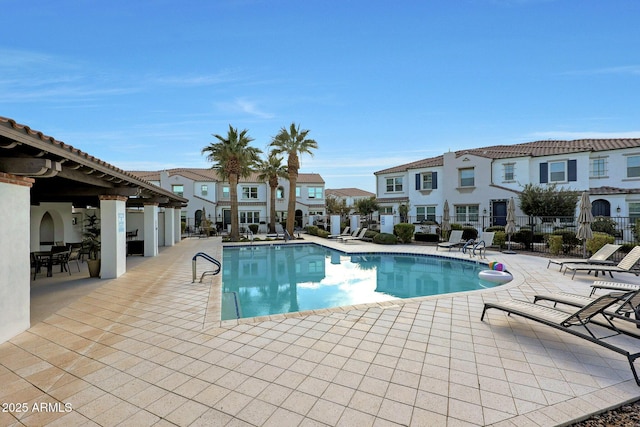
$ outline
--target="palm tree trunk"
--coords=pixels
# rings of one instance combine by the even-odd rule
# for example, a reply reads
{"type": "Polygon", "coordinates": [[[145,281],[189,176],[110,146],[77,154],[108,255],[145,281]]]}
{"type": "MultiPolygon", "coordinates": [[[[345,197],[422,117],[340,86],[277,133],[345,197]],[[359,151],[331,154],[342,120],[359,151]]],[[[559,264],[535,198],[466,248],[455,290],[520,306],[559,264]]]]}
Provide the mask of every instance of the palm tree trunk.
{"type": "Polygon", "coordinates": [[[237,189],[239,176],[236,174],[230,174],[229,178],[230,186],[231,217],[231,230],[230,239],[233,241],[239,241],[239,225],[238,202],[237,189]]]}
{"type": "Polygon", "coordinates": [[[292,237],[294,234],[295,218],[296,196],[296,190],[298,174],[297,168],[292,170],[290,167],[289,172],[289,183],[290,187],[289,190],[288,211],[287,216],[286,229],[292,237]]]}
{"type": "Polygon", "coordinates": [[[270,214],[269,229],[270,233],[274,233],[275,231],[276,204],[276,202],[277,180],[276,182],[276,186],[270,186],[271,193],[270,194],[270,214]]]}

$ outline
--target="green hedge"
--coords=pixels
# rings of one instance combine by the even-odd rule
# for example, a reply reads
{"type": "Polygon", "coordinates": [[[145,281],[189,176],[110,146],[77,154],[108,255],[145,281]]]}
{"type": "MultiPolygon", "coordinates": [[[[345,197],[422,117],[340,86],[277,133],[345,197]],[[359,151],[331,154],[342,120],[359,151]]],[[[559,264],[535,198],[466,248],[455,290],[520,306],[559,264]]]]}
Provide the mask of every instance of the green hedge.
{"type": "Polygon", "coordinates": [[[392,234],[386,233],[379,233],[373,238],[373,242],[377,244],[385,244],[389,245],[393,244],[397,244],[398,240],[396,236],[392,234]]]}
{"type": "Polygon", "coordinates": [[[435,243],[439,242],[439,238],[438,234],[418,232],[414,234],[414,239],[415,241],[426,242],[435,242],[435,243]]]}
{"type": "Polygon", "coordinates": [[[411,243],[415,231],[415,227],[413,224],[403,223],[398,224],[394,225],[394,233],[402,243],[411,243]]]}

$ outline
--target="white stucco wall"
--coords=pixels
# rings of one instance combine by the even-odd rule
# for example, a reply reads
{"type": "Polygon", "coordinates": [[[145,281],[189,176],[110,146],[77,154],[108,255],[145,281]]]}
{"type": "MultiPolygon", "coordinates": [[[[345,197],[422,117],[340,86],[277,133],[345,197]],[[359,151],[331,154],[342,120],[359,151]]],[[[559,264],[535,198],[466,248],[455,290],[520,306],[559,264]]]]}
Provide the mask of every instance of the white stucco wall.
{"type": "Polygon", "coordinates": [[[11,244],[0,245],[0,309],[0,343],[5,342],[10,338],[27,329],[30,325],[30,243],[29,239],[30,227],[30,187],[0,182],[0,199],[10,202],[0,204],[0,241],[11,244]]]}

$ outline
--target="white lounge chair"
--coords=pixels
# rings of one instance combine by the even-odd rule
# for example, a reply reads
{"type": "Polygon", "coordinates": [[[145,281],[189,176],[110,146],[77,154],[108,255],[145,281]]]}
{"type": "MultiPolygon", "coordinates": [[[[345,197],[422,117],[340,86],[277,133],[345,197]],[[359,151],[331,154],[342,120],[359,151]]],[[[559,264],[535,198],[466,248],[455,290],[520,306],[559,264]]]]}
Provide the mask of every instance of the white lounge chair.
{"type": "Polygon", "coordinates": [[[572,279],[574,278],[577,271],[588,271],[589,273],[593,270],[596,274],[596,277],[599,272],[605,273],[609,273],[611,277],[613,277],[612,272],[620,272],[633,273],[639,276],[640,272],[632,270],[640,259],[640,246],[636,246],[616,265],[608,266],[604,265],[584,264],[573,263],[569,264],[565,264],[564,275],[569,270],[573,271],[572,279]]]}
{"type": "Polygon", "coordinates": [[[563,267],[566,264],[594,264],[615,265],[615,263],[609,259],[622,245],[606,244],[587,259],[549,259],[547,267],[548,269],[551,264],[558,264],[560,267],[561,272],[563,267]]]}
{"type": "Polygon", "coordinates": [[[441,247],[445,248],[449,248],[449,250],[454,247],[460,246],[462,243],[462,239],[463,231],[461,230],[452,230],[451,232],[450,230],[449,241],[445,242],[438,243],[436,250],[437,249],[441,247]]]}
{"type": "Polygon", "coordinates": [[[339,237],[338,239],[343,242],[346,243],[349,241],[356,240],[363,240],[368,228],[364,228],[360,229],[360,232],[356,235],[358,236],[347,236],[339,237]]]}
{"type": "Polygon", "coordinates": [[[343,231],[339,234],[333,234],[326,237],[328,238],[337,238],[343,236],[349,236],[350,234],[350,226],[346,226],[343,231]]]}

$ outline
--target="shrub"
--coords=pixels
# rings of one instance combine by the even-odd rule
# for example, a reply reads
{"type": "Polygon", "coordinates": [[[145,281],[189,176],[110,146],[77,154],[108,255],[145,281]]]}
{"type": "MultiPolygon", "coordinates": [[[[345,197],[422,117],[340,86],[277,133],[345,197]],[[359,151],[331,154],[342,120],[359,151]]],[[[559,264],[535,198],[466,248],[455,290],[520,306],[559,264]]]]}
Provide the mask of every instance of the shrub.
{"type": "Polygon", "coordinates": [[[318,235],[319,228],[317,226],[311,225],[307,227],[307,230],[308,234],[316,236],[318,235]]]}
{"type": "Polygon", "coordinates": [[[320,237],[324,238],[328,238],[328,237],[331,233],[327,231],[322,229],[318,229],[317,232],[317,236],[320,237]]]}
{"type": "Polygon", "coordinates": [[[575,231],[567,229],[558,229],[551,234],[558,235],[562,236],[564,246],[575,246],[580,244],[581,242],[576,236],[575,231]]]}
{"type": "Polygon", "coordinates": [[[560,253],[563,249],[563,236],[561,235],[550,235],[548,240],[549,242],[549,246],[551,254],[556,255],[560,254],[560,253]]]}
{"type": "Polygon", "coordinates": [[[478,230],[472,227],[464,227],[462,228],[463,232],[462,239],[466,241],[470,239],[477,239],[478,235],[478,230]]]}
{"type": "MultiPolygon", "coordinates": [[[[416,241],[427,242],[435,242],[435,243],[439,242],[439,238],[438,234],[417,232],[414,236],[414,240],[416,241]]],[[[494,240],[495,242],[495,237],[494,240]]]]}
{"type": "Polygon", "coordinates": [[[485,231],[488,232],[496,232],[500,231],[504,232],[505,230],[505,226],[501,226],[497,225],[499,226],[491,226],[486,228],[485,231]]]}
{"type": "Polygon", "coordinates": [[[259,227],[259,225],[257,224],[249,224],[249,228],[254,235],[257,234],[259,227]]]}
{"type": "Polygon", "coordinates": [[[616,227],[617,223],[613,220],[611,218],[607,218],[602,216],[597,216],[591,224],[591,228],[593,232],[599,232],[608,234],[614,236],[616,233],[616,227]]]}
{"type": "Polygon", "coordinates": [[[505,243],[507,239],[506,233],[504,231],[496,230],[494,236],[493,243],[500,248],[505,248],[505,243]]]}
{"type": "Polygon", "coordinates": [[[399,223],[394,226],[394,233],[402,243],[411,243],[415,229],[415,227],[413,224],[403,223],[399,223]]]}
{"type": "Polygon", "coordinates": [[[376,235],[381,234],[377,231],[373,230],[368,230],[365,232],[364,239],[367,240],[373,241],[376,235]]]}
{"type": "Polygon", "coordinates": [[[397,238],[395,235],[387,233],[379,233],[373,238],[373,242],[379,244],[386,244],[390,245],[393,244],[397,244],[397,238]]]}
{"type": "Polygon", "coordinates": [[[594,232],[592,239],[587,239],[586,244],[586,249],[592,254],[596,252],[603,247],[606,243],[613,244],[615,240],[613,236],[607,233],[599,232],[594,232]]]}
{"type": "Polygon", "coordinates": [[[533,242],[533,234],[530,229],[521,229],[512,235],[512,241],[524,244],[526,249],[529,250],[531,249],[531,245],[533,242]]]}

